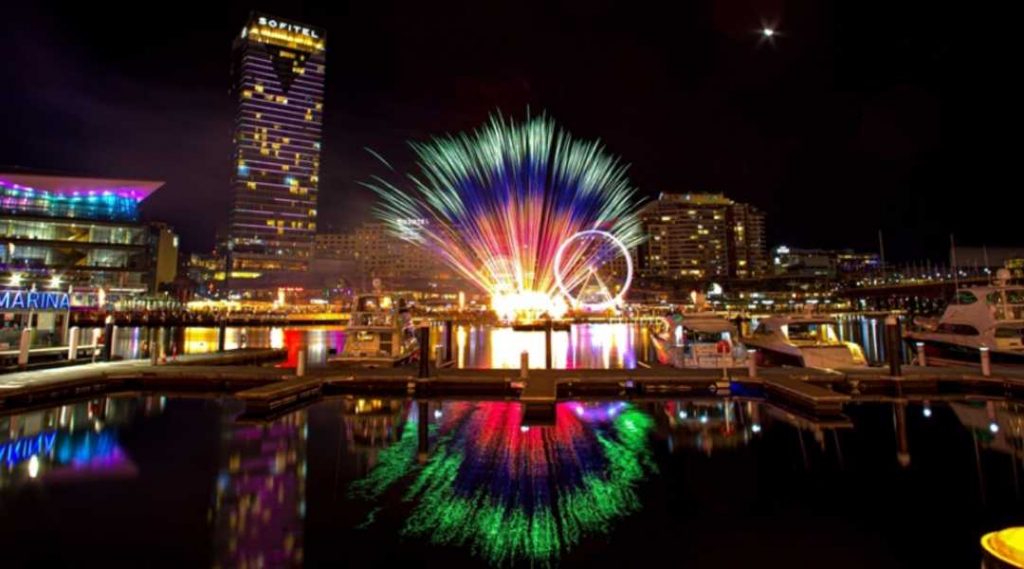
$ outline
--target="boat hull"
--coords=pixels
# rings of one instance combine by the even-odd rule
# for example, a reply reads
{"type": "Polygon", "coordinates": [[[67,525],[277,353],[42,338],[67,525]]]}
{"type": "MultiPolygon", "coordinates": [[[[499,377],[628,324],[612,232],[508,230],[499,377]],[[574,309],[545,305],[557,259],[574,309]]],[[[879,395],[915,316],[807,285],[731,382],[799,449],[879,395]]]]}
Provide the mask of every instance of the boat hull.
{"type": "Polygon", "coordinates": [[[863,367],[865,364],[857,359],[849,347],[845,345],[806,347],[799,347],[787,345],[776,345],[765,343],[745,342],[746,348],[757,350],[758,364],[769,367],[780,366],[819,368],[834,368],[863,367]]]}
{"type": "MultiPolygon", "coordinates": [[[[921,338],[909,337],[905,339],[910,350],[916,350],[916,345],[919,341],[924,344],[925,354],[927,358],[935,360],[946,360],[980,365],[980,346],[967,345],[943,341],[931,338],[921,338]]],[[[1024,366],[1024,352],[1016,351],[1007,351],[994,349],[989,351],[992,364],[1024,366]]]]}

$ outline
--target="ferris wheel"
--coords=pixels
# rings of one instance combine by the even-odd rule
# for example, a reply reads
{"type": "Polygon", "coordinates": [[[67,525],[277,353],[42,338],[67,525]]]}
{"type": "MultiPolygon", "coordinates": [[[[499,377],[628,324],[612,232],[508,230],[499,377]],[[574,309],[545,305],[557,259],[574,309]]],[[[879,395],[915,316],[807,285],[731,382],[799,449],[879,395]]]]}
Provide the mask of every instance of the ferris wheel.
{"type": "Polygon", "coordinates": [[[554,259],[554,271],[557,285],[572,308],[598,312],[621,306],[633,278],[633,264],[629,251],[621,241],[609,232],[595,229],[576,232],[560,244],[554,259]]]}

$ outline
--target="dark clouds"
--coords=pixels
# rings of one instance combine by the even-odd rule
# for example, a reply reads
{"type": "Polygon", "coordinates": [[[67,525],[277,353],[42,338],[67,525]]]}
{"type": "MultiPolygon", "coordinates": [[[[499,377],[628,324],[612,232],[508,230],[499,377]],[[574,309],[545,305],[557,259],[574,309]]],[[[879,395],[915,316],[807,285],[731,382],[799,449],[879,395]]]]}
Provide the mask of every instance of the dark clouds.
{"type": "Polygon", "coordinates": [[[154,13],[152,6],[26,3],[5,8],[5,61],[0,67],[0,111],[5,125],[0,145],[0,163],[79,173],[167,180],[167,186],[146,204],[148,213],[176,224],[188,248],[207,248],[226,218],[233,106],[228,95],[230,44],[251,7],[321,25],[328,30],[328,80],[320,210],[322,227],[349,225],[368,215],[372,196],[356,184],[381,168],[362,148],[372,147],[400,167],[409,165],[405,140],[476,126],[492,108],[519,115],[527,108],[547,111],[578,136],[599,138],[631,164],[632,180],[646,192],[719,190],[767,209],[772,240],[793,245],[874,247],[878,228],[886,230],[888,251],[902,257],[941,256],[951,230],[962,243],[1020,244],[1016,219],[1024,204],[1017,180],[1015,139],[1020,116],[1009,18],[940,4],[800,1],[639,3],[613,1],[406,3],[383,1],[348,3],[173,3],[154,13]],[[762,23],[777,25],[781,34],[772,44],[760,40],[755,32],[762,23]]]}

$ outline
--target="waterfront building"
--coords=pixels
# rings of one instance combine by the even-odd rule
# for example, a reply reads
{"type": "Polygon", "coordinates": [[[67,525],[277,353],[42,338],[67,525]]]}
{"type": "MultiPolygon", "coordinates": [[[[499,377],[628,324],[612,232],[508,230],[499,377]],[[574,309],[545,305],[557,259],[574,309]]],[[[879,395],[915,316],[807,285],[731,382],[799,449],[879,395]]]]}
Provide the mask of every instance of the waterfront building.
{"type": "Polygon", "coordinates": [[[733,203],[729,212],[731,216],[729,220],[729,268],[731,277],[744,278],[754,278],[764,276],[768,270],[765,214],[752,205],[743,203],[733,203]]]}
{"type": "Polygon", "coordinates": [[[276,288],[290,285],[309,268],[316,233],[317,193],[319,184],[325,73],[325,32],[319,28],[254,12],[233,43],[233,91],[237,104],[234,133],[233,201],[226,252],[228,288],[254,296],[273,294],[276,288]]]}
{"type": "Polygon", "coordinates": [[[745,278],[761,276],[766,268],[765,233],[765,215],[753,206],[736,202],[720,194],[680,194],[662,193],[640,213],[647,240],[638,253],[641,275],[649,279],[668,280],[712,280],[732,277],[745,278]]]}
{"type": "Polygon", "coordinates": [[[16,172],[0,173],[0,231],[3,247],[0,251],[0,278],[4,286],[17,289],[66,290],[70,287],[80,296],[87,295],[94,298],[100,288],[108,300],[157,292],[161,286],[172,282],[176,276],[178,238],[167,224],[141,222],[139,214],[139,204],[162,186],[164,182],[45,175],[16,172]]]}
{"type": "Polygon", "coordinates": [[[881,267],[879,253],[861,253],[848,249],[841,250],[792,248],[785,246],[779,246],[772,251],[773,273],[779,276],[810,278],[829,278],[862,276],[879,271],[881,267]]]}
{"type": "MultiPolygon", "coordinates": [[[[356,275],[382,279],[392,285],[415,279],[450,279],[449,272],[434,255],[413,244],[398,238],[383,222],[367,222],[350,232],[330,233],[321,233],[316,236],[316,254],[317,258],[353,262],[356,275]]],[[[409,220],[412,227],[423,220],[409,220]]]]}

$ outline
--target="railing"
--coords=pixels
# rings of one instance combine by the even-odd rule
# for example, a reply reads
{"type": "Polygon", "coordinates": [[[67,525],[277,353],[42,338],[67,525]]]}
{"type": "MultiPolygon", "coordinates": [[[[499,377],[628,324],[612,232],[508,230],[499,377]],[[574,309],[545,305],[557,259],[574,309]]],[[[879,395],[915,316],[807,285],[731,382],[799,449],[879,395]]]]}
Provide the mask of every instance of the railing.
{"type": "Polygon", "coordinates": [[[1024,320],[1024,304],[1004,304],[1000,303],[994,305],[994,315],[997,320],[1024,320]]]}
{"type": "MultiPolygon", "coordinates": [[[[56,347],[30,348],[28,354],[30,362],[34,356],[37,358],[41,356],[69,356],[70,346],[57,346],[56,347]]],[[[101,344],[78,345],[77,347],[74,360],[80,357],[89,357],[98,356],[103,347],[101,344]]],[[[12,361],[17,361],[21,351],[16,349],[14,350],[6,350],[0,351],[0,362],[12,361]]]]}

